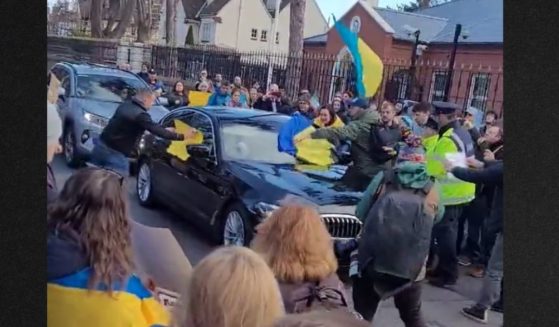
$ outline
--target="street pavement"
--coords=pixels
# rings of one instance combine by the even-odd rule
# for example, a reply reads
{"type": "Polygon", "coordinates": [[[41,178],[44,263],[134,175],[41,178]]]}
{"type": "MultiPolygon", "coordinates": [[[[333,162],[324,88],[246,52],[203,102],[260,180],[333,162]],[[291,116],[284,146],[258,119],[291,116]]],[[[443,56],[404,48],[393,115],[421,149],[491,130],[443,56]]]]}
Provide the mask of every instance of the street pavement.
{"type": "MultiPolygon", "coordinates": [[[[481,286],[481,280],[467,276],[463,270],[457,285],[451,289],[441,289],[433,287],[426,283],[424,284],[422,298],[423,312],[429,327],[468,327],[481,325],[466,318],[460,314],[461,308],[471,305],[476,298],[481,286]]],[[[135,194],[135,177],[128,180],[128,189],[131,215],[134,220],[145,225],[170,229],[193,266],[212,250],[213,246],[205,237],[203,233],[198,232],[195,227],[166,210],[161,208],[153,209],[141,207],[135,194]]],[[[392,300],[387,300],[380,304],[374,320],[374,326],[380,326],[398,327],[403,326],[392,300]]],[[[65,165],[61,157],[56,157],[53,163],[53,168],[60,189],[64,183],[74,171],[65,165]]],[[[503,325],[503,315],[490,311],[488,324],[484,326],[498,327],[503,325]]]]}

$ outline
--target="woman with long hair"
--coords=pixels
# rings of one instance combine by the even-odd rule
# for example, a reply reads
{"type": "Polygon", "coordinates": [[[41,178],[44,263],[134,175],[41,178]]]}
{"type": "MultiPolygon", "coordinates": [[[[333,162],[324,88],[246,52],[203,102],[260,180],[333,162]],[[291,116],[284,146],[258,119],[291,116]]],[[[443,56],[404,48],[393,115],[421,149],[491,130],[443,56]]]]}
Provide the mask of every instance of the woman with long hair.
{"type": "Polygon", "coordinates": [[[241,89],[235,87],[231,93],[231,98],[227,106],[235,108],[248,108],[248,107],[247,103],[243,101],[243,99],[241,95],[242,93],[241,89]]]}
{"type": "Polygon", "coordinates": [[[185,90],[184,83],[180,81],[177,81],[173,87],[173,89],[167,97],[169,104],[169,108],[174,109],[181,107],[186,106],[189,104],[189,100],[187,95],[187,91],[185,90]]]}
{"type": "Polygon", "coordinates": [[[134,268],[131,246],[131,230],[128,212],[127,195],[123,177],[112,171],[96,168],[86,168],[76,172],[66,183],[57,200],[48,210],[47,224],[48,228],[47,243],[47,324],[58,327],[73,326],[139,326],[166,325],[169,321],[168,314],[145,287],[140,279],[132,273],[134,268]]]}
{"type": "Polygon", "coordinates": [[[175,320],[172,326],[179,327],[271,327],[275,321],[284,316],[284,310],[278,284],[266,262],[250,249],[241,247],[222,247],[211,253],[196,265],[181,297],[179,306],[174,308],[175,320]]]}
{"type": "Polygon", "coordinates": [[[318,117],[313,121],[313,125],[315,128],[334,127],[341,127],[345,125],[344,123],[338,116],[331,105],[322,106],[318,112],[318,117]]]}
{"type": "Polygon", "coordinates": [[[296,313],[304,311],[294,299],[293,294],[297,293],[302,289],[308,288],[318,284],[323,284],[334,289],[341,290],[343,301],[347,298],[344,293],[343,286],[336,273],[338,266],[331,237],[315,208],[294,204],[283,206],[276,210],[265,220],[256,227],[256,234],[250,247],[261,255],[273,271],[279,283],[285,307],[287,313],[296,313]]]}

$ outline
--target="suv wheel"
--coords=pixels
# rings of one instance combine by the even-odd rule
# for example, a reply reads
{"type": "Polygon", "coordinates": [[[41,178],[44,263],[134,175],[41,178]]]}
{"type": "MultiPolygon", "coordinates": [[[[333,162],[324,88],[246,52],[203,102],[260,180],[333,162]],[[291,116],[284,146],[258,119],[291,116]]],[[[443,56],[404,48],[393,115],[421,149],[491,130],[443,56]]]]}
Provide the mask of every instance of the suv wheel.
{"type": "Polygon", "coordinates": [[[224,213],[221,220],[221,236],[220,240],[222,244],[227,246],[231,245],[238,246],[248,246],[253,238],[253,231],[252,224],[250,221],[248,211],[239,203],[234,203],[227,208],[224,213]]]}
{"type": "Polygon", "coordinates": [[[66,162],[68,166],[72,168],[76,168],[80,166],[81,162],[77,154],[76,139],[70,125],[64,134],[63,141],[64,157],[66,162]]]}
{"type": "Polygon", "coordinates": [[[136,193],[138,198],[141,205],[147,207],[154,205],[151,170],[149,164],[145,161],[141,161],[139,167],[136,180],[136,193]]]}

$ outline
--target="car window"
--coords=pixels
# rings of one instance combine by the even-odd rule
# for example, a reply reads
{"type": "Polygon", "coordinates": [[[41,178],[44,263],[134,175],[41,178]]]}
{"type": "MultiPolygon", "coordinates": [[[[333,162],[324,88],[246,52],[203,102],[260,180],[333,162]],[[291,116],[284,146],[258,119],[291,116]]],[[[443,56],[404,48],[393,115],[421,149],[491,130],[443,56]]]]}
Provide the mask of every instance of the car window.
{"type": "Polygon", "coordinates": [[[201,132],[203,135],[203,144],[210,148],[211,155],[210,157],[212,161],[215,161],[216,156],[215,153],[216,150],[215,145],[215,141],[212,123],[209,117],[203,114],[197,112],[191,111],[168,115],[161,124],[165,127],[169,127],[174,126],[173,121],[177,119],[194,128],[201,132]]]}
{"type": "Polygon", "coordinates": [[[79,75],[77,79],[76,93],[77,97],[104,101],[121,103],[136,94],[137,89],[145,88],[145,84],[138,78],[104,75],[79,75]]]}
{"type": "Polygon", "coordinates": [[[224,160],[244,160],[269,163],[274,164],[292,164],[296,163],[296,159],[292,156],[278,150],[278,134],[282,123],[273,121],[266,121],[262,119],[253,120],[241,121],[242,120],[224,122],[221,127],[221,148],[224,160]]]}

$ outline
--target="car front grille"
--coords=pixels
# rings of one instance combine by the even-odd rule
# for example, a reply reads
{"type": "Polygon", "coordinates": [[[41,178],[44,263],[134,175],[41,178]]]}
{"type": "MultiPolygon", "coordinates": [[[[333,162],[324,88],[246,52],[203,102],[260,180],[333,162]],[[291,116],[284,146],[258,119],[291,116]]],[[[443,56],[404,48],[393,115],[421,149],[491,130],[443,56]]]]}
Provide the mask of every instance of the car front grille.
{"type": "Polygon", "coordinates": [[[327,228],[332,237],[336,239],[342,239],[353,238],[357,236],[361,230],[362,226],[362,222],[356,217],[351,215],[337,214],[322,214],[321,217],[327,228]]]}

